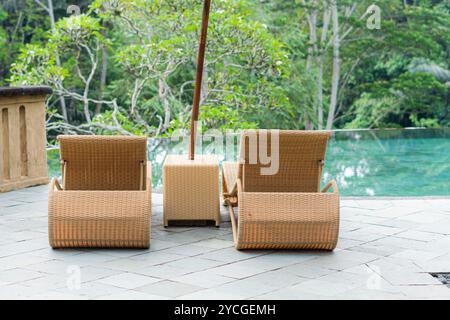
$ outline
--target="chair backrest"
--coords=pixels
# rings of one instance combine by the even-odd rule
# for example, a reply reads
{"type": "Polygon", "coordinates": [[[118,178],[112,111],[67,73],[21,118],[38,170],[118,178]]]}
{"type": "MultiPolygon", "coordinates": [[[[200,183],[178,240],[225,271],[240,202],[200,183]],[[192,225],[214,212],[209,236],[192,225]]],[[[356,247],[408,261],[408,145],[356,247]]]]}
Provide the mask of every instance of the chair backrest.
{"type": "Polygon", "coordinates": [[[327,143],[333,133],[329,131],[292,131],[270,130],[244,131],[241,139],[240,152],[241,156],[239,174],[243,184],[243,190],[247,192],[320,192],[320,181],[326,153],[327,143]],[[260,151],[271,158],[271,163],[267,164],[267,159],[261,159],[260,151]],[[255,151],[258,155],[255,162],[255,151]],[[278,158],[276,153],[278,150],[278,158]]]}
{"type": "Polygon", "coordinates": [[[143,137],[99,136],[59,136],[58,139],[60,143],[60,154],[62,166],[63,181],[65,190],[140,190],[145,187],[146,175],[147,151],[147,139],[143,137]]]}

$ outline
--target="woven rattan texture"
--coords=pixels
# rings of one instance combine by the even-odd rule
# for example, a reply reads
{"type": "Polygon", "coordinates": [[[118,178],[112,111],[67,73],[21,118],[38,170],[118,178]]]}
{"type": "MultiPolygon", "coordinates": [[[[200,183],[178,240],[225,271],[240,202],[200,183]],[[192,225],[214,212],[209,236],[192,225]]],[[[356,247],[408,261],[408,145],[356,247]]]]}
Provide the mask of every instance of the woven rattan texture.
{"type": "Polygon", "coordinates": [[[147,138],[107,136],[59,136],[58,139],[60,143],[61,151],[61,160],[65,162],[65,190],[139,190],[140,186],[141,164],[147,161],[147,138]]]}
{"type": "Polygon", "coordinates": [[[220,222],[219,181],[219,162],[217,157],[213,156],[206,156],[198,155],[195,160],[189,160],[185,155],[169,155],[166,160],[163,168],[164,210],[164,222],[167,227],[169,220],[214,220],[218,226],[220,222]]]}
{"type": "Polygon", "coordinates": [[[330,132],[281,131],[279,136],[280,158],[280,173],[274,177],[260,177],[259,165],[247,165],[248,156],[243,152],[248,152],[246,133],[242,137],[241,154],[246,161],[241,165],[234,163],[224,163],[222,168],[223,180],[223,195],[232,215],[232,219],[235,244],[237,249],[309,249],[332,250],[336,247],[338,241],[340,212],[339,201],[339,195],[335,181],[331,182],[322,192],[319,191],[320,181],[327,142],[330,136],[330,132]],[[238,222],[234,217],[233,206],[238,206],[238,222]],[[327,193],[328,189],[332,189],[333,193],[327,193]],[[242,179],[246,179],[246,184],[242,183],[242,179]]]}
{"type": "Polygon", "coordinates": [[[151,206],[152,189],[151,184],[151,166],[146,161],[146,138],[114,137],[73,137],[63,136],[59,138],[61,143],[61,158],[67,164],[63,166],[65,171],[64,190],[60,188],[55,178],[52,182],[49,197],[48,219],[49,223],[49,243],[54,248],[76,247],[121,248],[148,248],[150,244],[151,206]]]}
{"type": "MultiPolygon", "coordinates": [[[[267,151],[271,157],[271,146],[274,133],[279,135],[279,169],[275,175],[261,175],[261,168],[269,166],[260,164],[260,159],[258,156],[258,163],[250,163],[249,158],[249,153],[251,137],[256,135],[249,132],[245,132],[241,140],[241,155],[245,163],[242,172],[242,181],[244,185],[244,190],[249,192],[253,191],[266,192],[318,192],[320,187],[320,179],[322,167],[322,162],[324,159],[328,140],[332,133],[325,131],[321,132],[301,131],[273,131],[267,135],[267,151]]],[[[257,135],[259,149],[263,145],[260,132],[257,135]]]]}
{"type": "Polygon", "coordinates": [[[151,188],[145,191],[51,191],[49,198],[49,233],[50,245],[55,248],[70,247],[115,247],[148,248],[150,244],[151,188]]]}

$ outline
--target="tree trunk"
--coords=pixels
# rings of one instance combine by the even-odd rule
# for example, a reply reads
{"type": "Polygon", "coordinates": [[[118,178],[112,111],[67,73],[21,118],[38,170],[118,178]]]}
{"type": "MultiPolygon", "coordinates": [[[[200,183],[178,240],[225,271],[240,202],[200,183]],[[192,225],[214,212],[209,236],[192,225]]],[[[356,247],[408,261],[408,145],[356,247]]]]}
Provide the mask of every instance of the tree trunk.
{"type": "MultiPolygon", "coordinates": [[[[312,47],[310,51],[312,55],[311,56],[311,60],[307,62],[312,67],[313,58],[315,55],[318,72],[317,86],[316,97],[317,100],[314,107],[314,111],[318,117],[319,121],[319,127],[320,125],[320,117],[322,106],[323,99],[322,96],[322,79],[323,69],[320,56],[318,44],[317,27],[317,16],[318,12],[315,6],[309,17],[309,26],[311,47],[312,47]]],[[[313,129],[312,123],[308,123],[308,129],[313,129]]],[[[316,0],[313,3],[314,7],[316,4],[316,0]]]]}
{"type": "Polygon", "coordinates": [[[331,130],[333,126],[337,103],[338,92],[340,79],[340,71],[341,67],[340,54],[340,32],[338,12],[337,5],[337,1],[333,1],[332,4],[333,30],[333,63],[332,86],[331,91],[330,106],[328,114],[327,125],[327,130],[331,130]]]}
{"type": "MultiPolygon", "coordinates": [[[[106,45],[102,45],[102,65],[100,81],[99,94],[99,99],[103,101],[104,88],[105,90],[107,74],[108,67],[107,63],[108,58],[108,54],[106,45]]],[[[102,103],[98,103],[96,106],[96,114],[100,114],[102,110],[102,103]]]]}
{"type": "Polygon", "coordinates": [[[159,79],[159,96],[164,109],[164,115],[163,130],[165,130],[170,127],[170,122],[171,114],[170,105],[168,100],[168,96],[170,91],[170,89],[167,84],[163,79],[159,79]]]}
{"type": "Polygon", "coordinates": [[[208,80],[209,76],[208,67],[206,64],[204,67],[202,80],[201,97],[200,105],[202,105],[207,98],[207,97],[209,93],[209,84],[208,80]]]}
{"type": "Polygon", "coordinates": [[[318,74],[317,83],[317,108],[318,124],[318,128],[320,131],[323,127],[323,61],[321,55],[316,56],[318,74]]]}
{"type": "MultiPolygon", "coordinates": [[[[309,73],[312,69],[312,68],[314,52],[312,43],[308,49],[308,54],[306,66],[306,69],[309,73]]],[[[312,122],[311,121],[309,117],[308,111],[306,108],[303,113],[304,124],[305,130],[312,130],[313,128],[312,122]]],[[[311,35],[310,37],[310,41],[312,42],[311,35]]]]}
{"type": "MultiPolygon", "coordinates": [[[[54,13],[53,1],[52,0],[48,0],[48,11],[50,18],[51,26],[54,31],[56,28],[56,23],[54,13]]],[[[65,100],[63,96],[60,96],[59,98],[63,117],[65,122],[69,124],[67,109],[65,100]]],[[[61,61],[59,56],[58,53],[55,53],[55,57],[56,63],[58,67],[61,67],[61,61]]]]}
{"type": "Polygon", "coordinates": [[[316,57],[318,73],[317,88],[317,100],[318,108],[317,106],[318,118],[318,129],[322,130],[324,126],[324,119],[323,96],[323,89],[324,57],[326,42],[328,37],[328,33],[331,14],[329,5],[325,0],[324,2],[322,28],[320,40],[320,46],[316,46],[316,57]]]}

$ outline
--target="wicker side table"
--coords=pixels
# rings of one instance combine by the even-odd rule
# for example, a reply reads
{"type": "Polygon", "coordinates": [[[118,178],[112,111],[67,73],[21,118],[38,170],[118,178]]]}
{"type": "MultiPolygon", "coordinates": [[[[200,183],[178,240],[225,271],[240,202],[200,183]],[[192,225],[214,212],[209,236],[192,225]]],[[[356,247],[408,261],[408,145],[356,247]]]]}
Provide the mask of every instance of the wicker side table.
{"type": "Polygon", "coordinates": [[[204,156],[200,155],[196,156],[195,160],[189,160],[186,155],[169,155],[166,159],[163,167],[164,211],[164,225],[166,228],[171,220],[189,221],[208,220],[215,221],[217,228],[220,224],[219,174],[219,159],[215,156],[206,155],[204,156]]]}

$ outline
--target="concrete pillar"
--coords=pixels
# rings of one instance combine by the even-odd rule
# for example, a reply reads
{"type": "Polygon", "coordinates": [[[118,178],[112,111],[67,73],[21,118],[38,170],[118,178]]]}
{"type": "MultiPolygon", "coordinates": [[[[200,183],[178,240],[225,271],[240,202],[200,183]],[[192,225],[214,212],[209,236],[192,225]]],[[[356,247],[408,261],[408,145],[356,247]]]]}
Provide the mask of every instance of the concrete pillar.
{"type": "Polygon", "coordinates": [[[22,188],[48,183],[46,140],[45,115],[45,99],[47,95],[52,93],[51,87],[34,86],[36,87],[10,87],[0,88],[0,192],[5,192],[22,188]]]}

